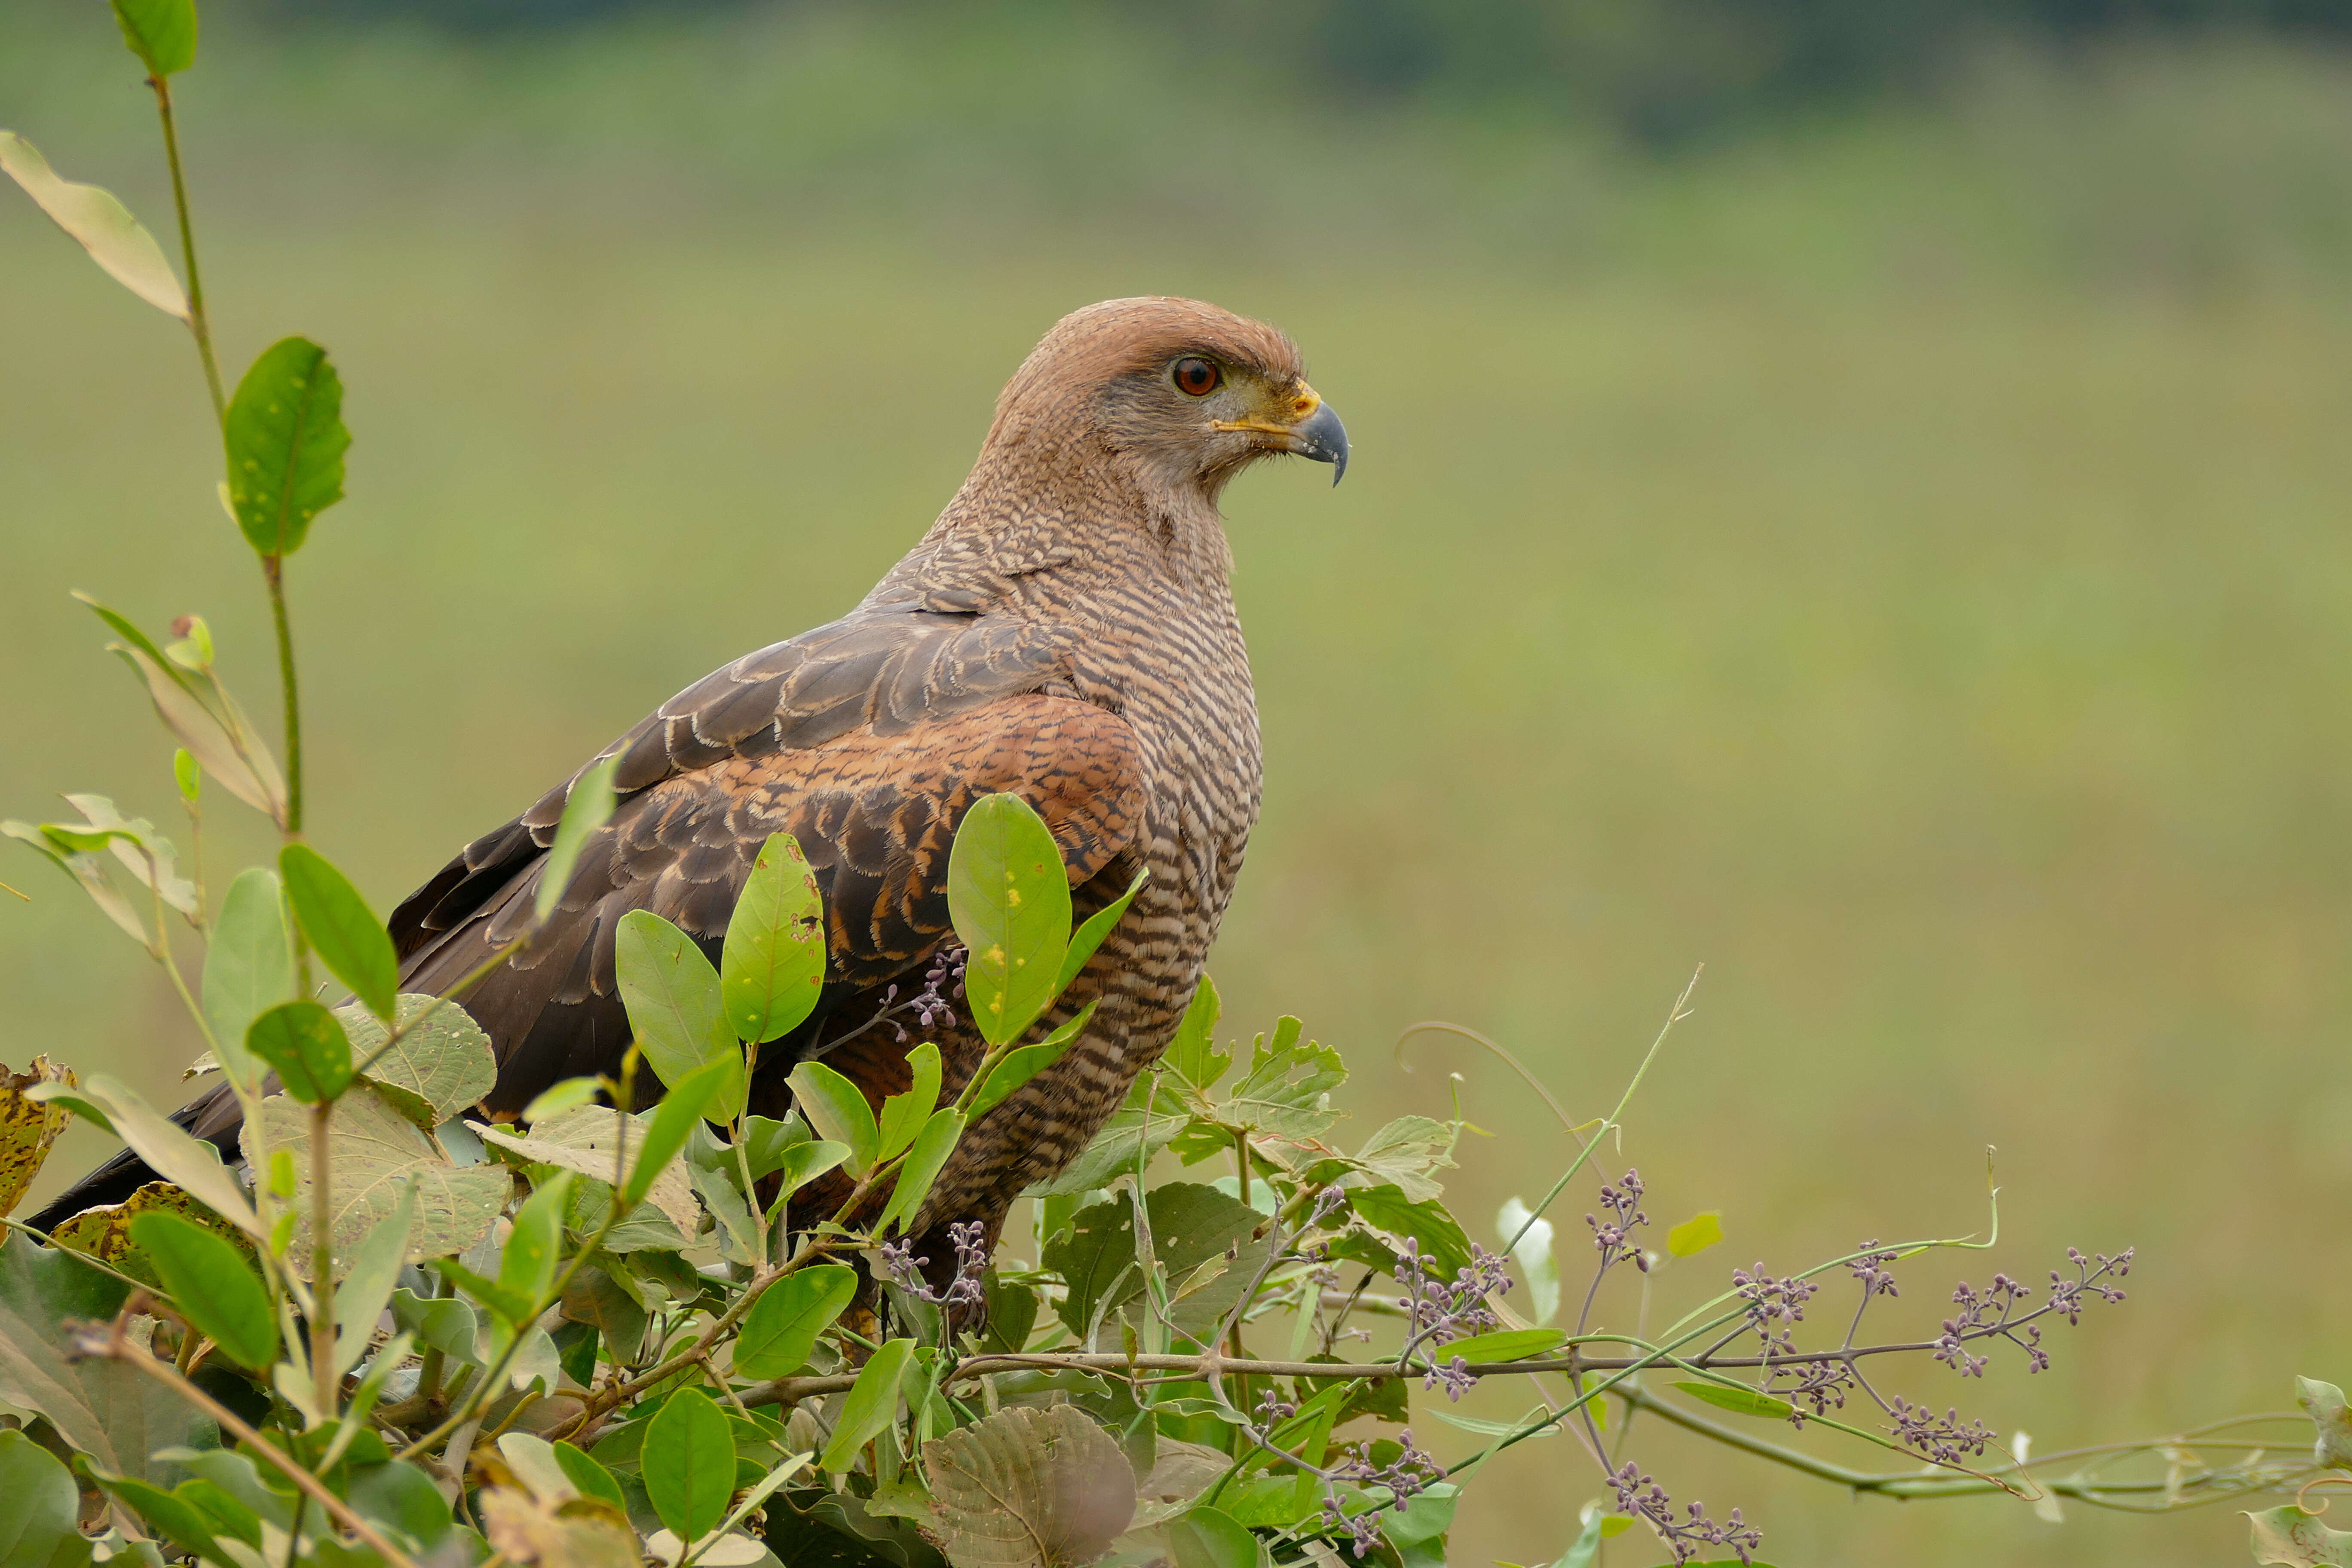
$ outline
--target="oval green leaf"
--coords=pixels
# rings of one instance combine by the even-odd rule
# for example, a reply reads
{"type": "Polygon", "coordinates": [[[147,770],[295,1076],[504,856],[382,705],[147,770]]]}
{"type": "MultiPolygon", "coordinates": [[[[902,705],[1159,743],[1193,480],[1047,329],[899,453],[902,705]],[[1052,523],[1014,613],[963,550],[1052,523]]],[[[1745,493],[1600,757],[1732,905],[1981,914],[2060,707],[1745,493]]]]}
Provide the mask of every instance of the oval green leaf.
{"type": "Polygon", "coordinates": [[[1067,989],[1127,910],[1150,875],[1148,868],[1138,874],[1123,895],[1086,921],[1073,935],[1066,949],[1055,987],[1055,995],[1067,989]]]}
{"type": "Polygon", "coordinates": [[[1694,1380],[1675,1383],[1675,1387],[1698,1400],[1731,1412],[1762,1418],[1787,1419],[1794,1408],[1788,1401],[1745,1387],[1694,1380]]]}
{"type": "Polygon", "coordinates": [[[349,879],[314,849],[299,843],[286,846],[279,854],[279,869],[296,923],[327,968],[379,1017],[389,1017],[394,1005],[398,964],[390,935],[349,879]]]}
{"type": "Polygon", "coordinates": [[[1256,1568],[1258,1558],[1257,1536],[1226,1514],[1213,1508],[1197,1505],[1166,1525],[1165,1532],[1173,1552],[1176,1568],[1256,1568]]]}
{"type": "Polygon", "coordinates": [[[850,1152],[848,1165],[853,1174],[862,1175],[877,1163],[879,1133],[873,1110],[863,1091],[851,1080],[820,1062],[809,1061],[795,1066],[788,1079],[798,1110],[821,1138],[845,1145],[850,1152]]]}
{"type": "Polygon", "coordinates": [[[337,1099],[352,1080],[351,1044],[339,1019],[320,1003],[298,999],[271,1007],[254,1019],[244,1039],[245,1050],[276,1072],[289,1095],[308,1105],[337,1099]]]}
{"type": "Polygon", "coordinates": [[[960,1140],[968,1121],[962,1112],[951,1107],[940,1109],[930,1117],[914,1142],[900,1169],[891,1200],[874,1227],[877,1236],[894,1223],[911,1226],[934,1182],[960,1140]]]}
{"type": "Polygon", "coordinates": [[[735,1345],[734,1366],[740,1376],[770,1380],[788,1375],[807,1363],[820,1334],[837,1319],[855,1295],[857,1277],[854,1268],[835,1264],[803,1268],[776,1283],[759,1298],[744,1319],[735,1345]]]}
{"type": "Polygon", "coordinates": [[[850,1469],[863,1447],[884,1431],[896,1418],[899,1386],[916,1347],[911,1337],[888,1340],[871,1356],[845,1398],[831,1440],[821,1461],[822,1468],[838,1474],[850,1469]]]}
{"type": "Polygon", "coordinates": [[[656,1179],[683,1148],[698,1121],[702,1119],[722,1090],[740,1073],[740,1064],[722,1061],[705,1067],[670,1088],[648,1121],[644,1143],[632,1166],[623,1197],[632,1206],[644,1199],[656,1179]]]}
{"type": "Polygon", "coordinates": [[[990,1072],[971,1100],[968,1113],[975,1119],[995,1107],[1065,1055],[1081,1034],[1095,1009],[1097,1002],[1091,1001],[1077,1014],[1042,1041],[1009,1051],[990,1072]]]}
{"type": "Polygon", "coordinates": [[[569,1442],[558,1441],[551,1445],[555,1459],[566,1479],[584,1497],[600,1499],[625,1510],[625,1497],[617,1481],[604,1467],[587,1453],[569,1442]]]}
{"type": "Polygon", "coordinates": [[[638,1047],[665,1085],[674,1086],[697,1071],[720,1061],[735,1063],[735,1082],[719,1097],[717,1120],[731,1121],[742,1100],[741,1051],[722,999],[719,975],[696,942],[672,922],[648,910],[633,910],[623,917],[616,933],[616,979],[638,1047]]]}
{"type": "Polygon", "coordinates": [[[1016,1038],[1055,996],[1070,935],[1071,902],[1066,872],[1058,847],[1038,814],[1014,795],[988,795],[970,808],[959,827],[950,854],[948,881],[950,912],[954,928],[967,947],[966,991],[976,1026],[989,1044],[999,1047],[1016,1038]]]}
{"type": "Polygon", "coordinates": [[[937,1108],[942,1074],[940,1052],[935,1043],[926,1042],[916,1046],[905,1058],[912,1077],[909,1089],[886,1099],[878,1123],[878,1158],[887,1160],[906,1149],[937,1108]]]}
{"type": "Polygon", "coordinates": [[[256,867],[242,871],[229,885],[209,938],[202,983],[202,1005],[217,1042],[222,1067],[236,1082],[252,1089],[261,1075],[244,1044],[248,1027],[261,1013],[295,996],[295,970],[279,878],[267,868],[256,867]]]}
{"type": "Polygon", "coordinates": [[[7,1507],[0,1511],[0,1568],[46,1568],[77,1531],[79,1489],[64,1465],[19,1430],[0,1431],[0,1496],[7,1499],[7,1507]]]}
{"type": "Polygon", "coordinates": [[[351,438],[340,417],[342,384],[324,349],[298,336],[286,338],[262,353],[241,379],[226,413],[225,435],[230,508],[249,544],[264,557],[283,557],[299,549],[314,517],[343,497],[344,455],[351,438]]]}
{"type": "Polygon", "coordinates": [[[274,1363],[279,1345],[278,1326],[266,1289],[247,1260],[230,1242],[169,1212],[157,1210],[138,1215],[130,1225],[133,1242],[145,1252],[182,1314],[236,1363],[253,1371],[265,1371],[274,1363]]]}
{"type": "Polygon", "coordinates": [[[790,833],[776,833],[762,845],[731,916],[721,955],[720,985],[728,1016],[739,1038],[757,1045],[774,1039],[801,1024],[814,1008],[824,984],[826,956],[821,894],[801,848],[790,833]]]}
{"type": "Polygon", "coordinates": [[[724,1517],[734,1487],[737,1458],[732,1430],[724,1412],[699,1389],[689,1387],[677,1391],[650,1419],[641,1456],[643,1479],[649,1500],[666,1527],[683,1542],[695,1542],[713,1531],[724,1517]]]}

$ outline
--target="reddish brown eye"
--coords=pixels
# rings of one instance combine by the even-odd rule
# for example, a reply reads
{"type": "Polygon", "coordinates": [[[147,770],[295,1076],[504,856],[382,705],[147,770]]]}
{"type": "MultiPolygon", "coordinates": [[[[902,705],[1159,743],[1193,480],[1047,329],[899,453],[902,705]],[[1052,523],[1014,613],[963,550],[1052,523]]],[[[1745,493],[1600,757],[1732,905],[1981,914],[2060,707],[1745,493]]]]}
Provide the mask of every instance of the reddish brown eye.
{"type": "Polygon", "coordinates": [[[1206,396],[1221,384],[1222,374],[1218,366],[1209,360],[1198,357],[1187,357],[1177,362],[1172,370],[1173,379],[1179,389],[1189,395],[1198,397],[1206,396]]]}

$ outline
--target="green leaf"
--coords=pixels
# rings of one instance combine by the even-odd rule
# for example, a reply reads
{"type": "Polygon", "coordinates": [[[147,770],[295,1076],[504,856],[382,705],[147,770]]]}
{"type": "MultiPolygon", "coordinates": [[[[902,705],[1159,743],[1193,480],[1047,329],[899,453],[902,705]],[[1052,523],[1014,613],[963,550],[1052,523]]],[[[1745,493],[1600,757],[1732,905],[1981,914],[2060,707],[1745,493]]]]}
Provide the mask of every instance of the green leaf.
{"type": "Polygon", "coordinates": [[[1203,1506],[1191,1509],[1164,1527],[1177,1568],[1257,1568],[1259,1543],[1255,1535],[1230,1516],[1215,1509],[1203,1506]]]}
{"type": "Polygon", "coordinates": [[[336,868],[305,844],[286,845],[279,855],[279,869],[296,923],[327,968],[379,1017],[391,1016],[395,999],[398,964],[391,937],[354,887],[336,868]]]}
{"type": "Polygon", "coordinates": [[[137,1215],[131,1223],[131,1239],[146,1253],[182,1314],[236,1363],[256,1372],[267,1371],[275,1362],[280,1341],[268,1290],[238,1249],[219,1237],[168,1212],[152,1211],[137,1215]]]}
{"type": "Polygon", "coordinates": [[[31,824],[11,820],[0,822],[0,835],[21,841],[40,854],[77,883],[109,919],[141,946],[152,948],[154,939],[142,918],[110,881],[99,857],[94,852],[72,850],[56,841],[52,835],[31,824]]]}
{"type": "Polygon", "coordinates": [[[2252,1555],[2257,1563],[2286,1565],[2290,1568],[2352,1568],[2352,1532],[2336,1531],[2324,1523],[2318,1514],[2310,1513],[2292,1503],[2279,1507],[2243,1514],[2249,1521],[2252,1555]]]}
{"type": "Polygon", "coordinates": [[[881,1235],[894,1223],[912,1226],[936,1179],[952,1153],[965,1128],[966,1117],[952,1107],[940,1109],[928,1120],[901,1165],[890,1201],[876,1223],[875,1234],[881,1235]]]}
{"type": "MultiPolygon", "coordinates": [[[[175,875],[175,848],[146,818],[125,818],[108,797],[88,793],[70,793],[62,797],[82,814],[91,834],[101,837],[102,843],[76,844],[77,848],[107,848],[141,888],[157,893],[168,906],[191,916],[199,912],[194,882],[175,875]]],[[[58,836],[60,826],[45,826],[45,831],[58,836]]],[[[61,825],[65,830],[78,832],[77,825],[61,825]]]]}
{"type": "Polygon", "coordinates": [[[809,1142],[813,1134],[803,1118],[790,1113],[781,1120],[754,1115],[744,1120],[744,1154],[749,1163],[751,1178],[754,1182],[782,1168],[790,1148],[809,1142]]]}
{"type": "Polygon", "coordinates": [[[561,1080],[534,1097],[525,1107],[520,1119],[525,1124],[534,1126],[542,1121],[552,1121],[578,1109],[593,1104],[602,1091],[600,1080],[593,1077],[580,1077],[561,1080]]]}
{"type": "Polygon", "coordinates": [[[970,1116],[978,1119],[1019,1090],[1025,1084],[1057,1062],[1076,1044],[1098,1003],[1090,999],[1080,1012],[1040,1042],[1009,1051],[990,1072],[971,1102],[970,1116]]]}
{"type": "Polygon", "coordinates": [[[792,1146],[779,1165],[780,1192],[769,1210],[772,1219],[792,1194],[817,1177],[846,1163],[852,1152],[846,1144],[824,1140],[814,1140],[792,1146]]]}
{"type": "Polygon", "coordinates": [[[187,69],[194,62],[197,39],[197,18],[192,0],[113,0],[112,8],[127,46],[154,77],[165,77],[187,69]]]}
{"type": "Polygon", "coordinates": [[[1719,1211],[1704,1211],[1672,1227],[1667,1236],[1668,1251],[1675,1258],[1690,1257],[1724,1240],[1719,1211]]]}
{"type": "Polygon", "coordinates": [[[731,914],[721,955],[720,985],[728,1016],[738,1037],[754,1045],[772,1040],[798,1026],[814,1008],[824,985],[827,954],[821,894],[799,845],[790,833],[772,834],[761,849],[731,914]]]}
{"type": "Polygon", "coordinates": [[[730,1424],[719,1407],[698,1388],[688,1387],[673,1394],[648,1423],[642,1457],[644,1484],[655,1511],[667,1528],[682,1541],[693,1542],[712,1531],[725,1516],[734,1485],[737,1455],[730,1424]]]}
{"type": "Polygon", "coordinates": [[[871,1106],[856,1084],[820,1061],[803,1061],[794,1067],[787,1080],[793,1093],[796,1109],[823,1139],[843,1144],[850,1150],[847,1165],[853,1174],[862,1176],[877,1163],[879,1132],[871,1106]]]}
{"type": "Polygon", "coordinates": [[[0,1568],[47,1568],[61,1547],[77,1534],[79,1489],[65,1466],[18,1430],[0,1431],[0,1496],[7,1499],[7,1506],[0,1510],[0,1568]]]}
{"type": "Polygon", "coordinates": [[[14,132],[0,131],[0,167],[22,187],[54,222],[84,247],[99,266],[141,299],[173,316],[185,321],[190,313],[185,292],[155,239],[112,194],[93,185],[65,181],[54,174],[45,158],[31,143],[14,132]]]}
{"type": "Polygon", "coordinates": [[[1565,1343],[1569,1336],[1560,1329],[1536,1329],[1498,1331],[1475,1335],[1424,1351],[1433,1359],[1449,1361],[1459,1355],[1475,1364],[1518,1361],[1545,1354],[1565,1343]]]}
{"type": "Polygon", "coordinates": [[[623,917],[616,933],[616,977],[638,1047],[665,1085],[673,1085],[712,1063],[732,1062],[736,1079],[719,1098],[720,1110],[730,1113],[742,1102],[742,1055],[722,998],[720,976],[698,944],[675,924],[647,910],[633,910],[623,917]]]}
{"type": "Polygon", "coordinates": [[[387,1307],[407,1256],[416,1207],[416,1185],[412,1182],[404,1184],[387,1221],[369,1231],[355,1247],[348,1274],[336,1292],[333,1304],[337,1329],[334,1369],[339,1378],[356,1365],[368,1348],[378,1321],[387,1307]]]}
{"type": "Polygon", "coordinates": [[[262,1072],[245,1047],[246,1033],[257,1016],[295,996],[295,970],[292,947],[278,877],[267,868],[254,867],[242,871],[230,882],[209,937],[202,982],[202,1005],[218,1044],[222,1066],[234,1080],[249,1089],[257,1087],[262,1072]]]}
{"type": "Polygon", "coordinates": [[[987,795],[970,808],[960,826],[950,853],[948,880],[950,912],[954,928],[967,947],[966,992],[976,1027],[991,1046],[1002,1046],[1017,1038],[1054,998],[1070,932],[1071,901],[1066,872],[1058,847],[1037,813],[1014,795],[987,795]]]}
{"type": "Polygon", "coordinates": [[[1373,1226],[1402,1237],[1410,1237],[1419,1242],[1422,1256],[1442,1279],[1450,1280],[1472,1263],[1469,1244],[1458,1223],[1440,1203],[1410,1203],[1393,1184],[1349,1191],[1349,1199],[1357,1215],[1373,1226]]]}
{"type": "Polygon", "coordinates": [[[192,1137],[111,1076],[96,1074],[78,1090],[60,1084],[44,1084],[25,1091],[29,1099],[63,1103],[120,1136],[153,1171],[266,1245],[268,1236],[236,1177],[226,1170],[213,1144],[192,1137]]]}
{"type": "MultiPolygon", "coordinates": [[[[1045,1242],[1043,1266],[1063,1277],[1067,1289],[1058,1310],[1074,1333],[1086,1334],[1098,1319],[1142,1295],[1145,1284],[1137,1268],[1133,1206],[1124,1194],[1080,1211],[1063,1230],[1045,1242]]],[[[1190,1183],[1167,1183],[1151,1190],[1145,1200],[1155,1259],[1172,1282],[1238,1247],[1249,1255],[1248,1237],[1265,1216],[1214,1188],[1190,1183]]],[[[1192,1333],[1223,1313],[1195,1295],[1179,1300],[1173,1317],[1177,1327],[1192,1333]]],[[[1244,1283],[1256,1260],[1236,1259],[1228,1272],[1244,1283]]]]}
{"type": "MultiPolygon", "coordinates": [[[[504,1288],[541,1307],[562,1260],[563,1225],[572,1178],[570,1172],[560,1171],[540,1184],[518,1211],[501,1256],[499,1282],[504,1288]]],[[[530,1315],[534,1320],[539,1314],[535,1309],[530,1315]]]]}
{"type": "Polygon", "coordinates": [[[240,381],[226,415],[226,443],[230,507],[249,544],[264,557],[289,555],[300,547],[316,515],[342,498],[345,451],[352,440],[339,416],[343,388],[324,349],[299,336],[285,338],[260,354],[240,381]]]}
{"type": "Polygon", "coordinates": [[[1770,1419],[1787,1419],[1794,1408],[1788,1401],[1745,1387],[1695,1380],[1675,1383],[1675,1388],[1703,1402],[1734,1413],[1770,1419]]]}
{"type": "Polygon", "coordinates": [[[2296,1403],[2315,1421],[2315,1436],[2314,1464],[2322,1468],[2352,1468],[2352,1412],[2347,1412],[2346,1396],[2337,1385],[2300,1376],[2295,1379],[2296,1403]]]}
{"type": "MultiPolygon", "coordinates": [[[[460,1167],[449,1162],[432,1141],[377,1090],[356,1083],[334,1103],[329,1124],[331,1243],[337,1271],[345,1272],[368,1234],[392,1218],[412,1177],[416,1182],[415,1221],[408,1249],[409,1262],[461,1253],[487,1235],[513,1190],[507,1168],[494,1163],[460,1167]]],[[[289,1264],[299,1273],[311,1266],[308,1232],[316,1207],[310,1191],[310,1112],[285,1096],[273,1096],[262,1103],[261,1128],[271,1150],[288,1152],[297,1178],[293,1204],[299,1244],[289,1250],[289,1264]]],[[[255,1162],[257,1130],[249,1121],[241,1135],[248,1163],[255,1162]]]]}
{"type": "Polygon", "coordinates": [[[404,1033],[386,1049],[390,1030],[356,1003],[337,1009],[362,1077],[421,1128],[430,1131],[475,1105],[496,1085],[498,1060],[488,1036],[460,1004],[438,997],[409,993],[396,999],[393,1020],[404,1033]]]}
{"type": "Polygon", "coordinates": [[[625,1510],[626,1499],[619,1484],[606,1468],[588,1454],[569,1442],[558,1441],[551,1445],[556,1462],[570,1483],[583,1497],[600,1499],[625,1510]]]}
{"type": "Polygon", "coordinates": [[[1231,1066],[1232,1055],[1215,1052],[1213,1035],[1221,1015],[1221,999],[1212,978],[1203,973],[1167,1051],[1166,1059],[1171,1070],[1203,1093],[1219,1080],[1231,1066]]]}
{"type": "Polygon", "coordinates": [[[1356,1166],[1371,1176],[1376,1184],[1395,1184],[1411,1202],[1431,1201],[1442,1195],[1443,1187],[1430,1173],[1440,1168],[1456,1168],[1450,1154],[1457,1134],[1454,1124],[1423,1116],[1409,1115],[1384,1124],[1352,1158],[1356,1166]]]}
{"type": "Polygon", "coordinates": [[[173,780],[184,802],[192,805],[198,802],[201,791],[202,771],[193,755],[184,747],[175,749],[173,760],[173,780]]]}
{"type": "Polygon", "coordinates": [[[669,1089],[647,1124],[644,1149],[633,1165],[623,1193],[624,1202],[633,1205],[646,1198],[656,1180],[679,1153],[695,1126],[740,1070],[740,1066],[721,1061],[701,1068],[669,1089]]]}
{"type": "Polygon", "coordinates": [[[555,911],[569,889],[581,853],[590,837],[609,821],[616,804],[612,781],[618,761],[617,754],[592,765],[572,783],[554,838],[541,865],[534,906],[535,921],[543,922],[555,911]]]}
{"type": "Polygon", "coordinates": [[[856,1293],[857,1279],[855,1268],[835,1265],[804,1267],[768,1288],[745,1316],[734,1349],[734,1371],[742,1377],[765,1380],[787,1376],[806,1363],[821,1333],[840,1317],[856,1293]]]}
{"type": "Polygon", "coordinates": [[[845,1396],[821,1464],[824,1469],[839,1475],[853,1467],[861,1449],[895,1422],[900,1384],[910,1364],[916,1345],[911,1338],[889,1339],[871,1356],[845,1396]]]}
{"type": "Polygon", "coordinates": [[[887,1098],[879,1119],[877,1158],[890,1160],[907,1148],[937,1109],[941,1079],[941,1058],[937,1044],[924,1041],[908,1053],[906,1060],[912,1075],[910,1089],[887,1098]]]}
{"type": "MultiPolygon", "coordinates": [[[[485,1143],[535,1163],[555,1165],[586,1177],[608,1190],[614,1182],[616,1163],[626,1153],[628,1176],[640,1173],[654,1118],[646,1114],[625,1119],[615,1108],[588,1105],[534,1125],[527,1138],[489,1126],[478,1129],[485,1143]]],[[[657,1210],[681,1236],[672,1245],[681,1245],[699,1223],[689,1179],[676,1163],[652,1173],[642,1201],[657,1210]]],[[[604,1205],[590,1203],[584,1192],[574,1208],[594,1207],[600,1223],[604,1205]]],[[[627,1250],[608,1236],[607,1250],[627,1250]]],[[[640,1225],[643,1216],[632,1215],[623,1228],[640,1225]]]]}
{"type": "Polygon", "coordinates": [[[305,1104],[337,1099],[352,1083],[352,1044],[336,1016],[318,1002],[298,1000],[280,1004],[255,1017],[244,1040],[247,1052],[275,1071],[289,1095],[305,1104]]]}
{"type": "Polygon", "coordinates": [[[1069,941],[1055,989],[1056,997],[1069,987],[1122,917],[1150,875],[1148,868],[1140,871],[1121,896],[1082,923],[1069,941]]]}
{"type": "Polygon", "coordinates": [[[146,637],[120,616],[83,595],[79,595],[126,641],[108,645],[142,681],[162,722],[196,760],[202,769],[240,800],[283,824],[287,805],[286,784],[275,760],[234,699],[209,672],[198,676],[169,665],[146,637]]]}
{"type": "Polygon", "coordinates": [[[1347,1074],[1337,1051],[1314,1042],[1299,1043],[1302,1029],[1297,1018],[1286,1016],[1278,1020],[1272,1045],[1256,1044],[1247,1075],[1236,1084],[1220,1112],[1221,1121],[1292,1140],[1318,1138],[1336,1122],[1339,1115],[1328,1108],[1328,1095],[1346,1081],[1347,1074]]]}
{"type": "Polygon", "coordinates": [[[231,1561],[215,1539],[209,1517],[188,1500],[138,1478],[117,1475],[92,1464],[89,1473],[100,1488],[170,1542],[191,1556],[202,1556],[216,1562],[231,1561]]]}

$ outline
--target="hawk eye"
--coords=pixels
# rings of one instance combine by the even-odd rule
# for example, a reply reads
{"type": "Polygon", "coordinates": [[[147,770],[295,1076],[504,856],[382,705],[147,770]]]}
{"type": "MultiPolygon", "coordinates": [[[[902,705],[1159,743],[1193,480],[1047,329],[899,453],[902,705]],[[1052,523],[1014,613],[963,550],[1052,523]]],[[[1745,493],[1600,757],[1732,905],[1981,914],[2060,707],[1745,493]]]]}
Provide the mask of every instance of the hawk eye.
{"type": "Polygon", "coordinates": [[[1222,371],[1213,362],[1200,357],[1187,357],[1178,361],[1172,368],[1172,377],[1179,389],[1187,395],[1195,397],[1207,396],[1222,384],[1222,371]]]}

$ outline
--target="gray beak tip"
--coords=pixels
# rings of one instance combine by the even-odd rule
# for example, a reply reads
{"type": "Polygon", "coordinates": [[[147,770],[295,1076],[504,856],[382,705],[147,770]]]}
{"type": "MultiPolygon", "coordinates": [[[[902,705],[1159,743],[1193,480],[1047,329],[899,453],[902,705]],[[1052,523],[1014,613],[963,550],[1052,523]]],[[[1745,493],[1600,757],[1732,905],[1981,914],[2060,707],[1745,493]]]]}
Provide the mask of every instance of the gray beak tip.
{"type": "Polygon", "coordinates": [[[1349,444],[1343,424],[1334,410],[1326,403],[1319,406],[1312,416],[1295,428],[1294,437],[1297,443],[1295,451],[1313,460],[1333,465],[1335,488],[1344,476],[1349,455],[1349,444]]]}

